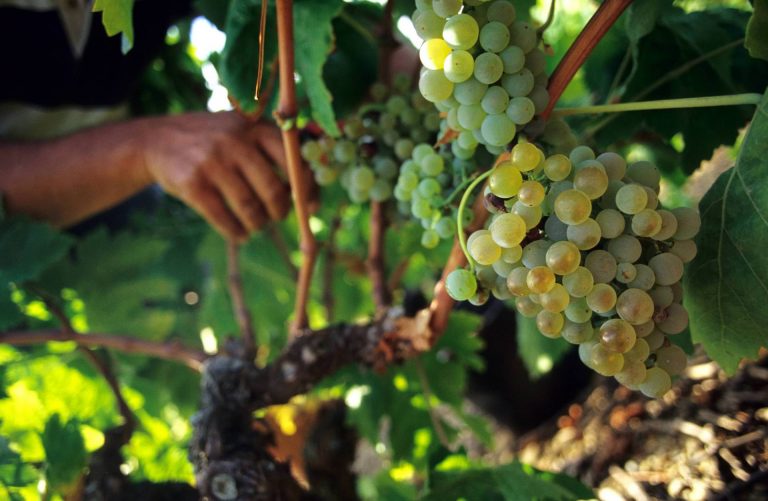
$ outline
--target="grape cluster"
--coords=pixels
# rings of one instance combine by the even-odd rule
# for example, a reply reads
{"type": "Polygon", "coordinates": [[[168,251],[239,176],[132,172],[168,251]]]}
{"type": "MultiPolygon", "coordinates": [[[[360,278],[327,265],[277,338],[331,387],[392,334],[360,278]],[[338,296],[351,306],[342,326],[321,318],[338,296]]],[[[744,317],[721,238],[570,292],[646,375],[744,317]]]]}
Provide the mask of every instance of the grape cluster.
{"type": "Polygon", "coordinates": [[[658,202],[660,175],[653,163],[642,161],[628,165],[620,155],[606,152],[596,157],[589,147],[578,146],[567,156],[558,153],[547,157],[532,143],[519,143],[512,150],[510,158],[496,166],[489,177],[489,195],[495,213],[487,229],[476,230],[467,240],[467,251],[476,265],[473,273],[463,268],[448,275],[446,288],[453,299],[483,302],[491,292],[500,299],[514,298],[516,309],[524,316],[536,319],[538,330],[545,336],[578,344],[581,360],[593,370],[653,397],[659,397],[671,388],[671,378],[685,370],[687,359],[682,349],[671,343],[670,337],[685,331],[689,317],[681,302],[684,265],[695,257],[697,249],[693,240],[702,222],[697,211],[689,208],[663,209],[658,202]]]}
{"type": "Polygon", "coordinates": [[[518,130],[530,122],[536,114],[542,112],[548,103],[545,53],[539,47],[539,33],[529,24],[517,19],[514,5],[508,0],[483,1],[479,0],[418,0],[412,19],[417,32],[424,41],[420,49],[420,57],[423,67],[419,80],[419,88],[423,96],[445,114],[448,127],[459,134],[452,146],[454,154],[461,158],[469,158],[480,143],[493,154],[500,154],[514,138],[518,130]]]}
{"type": "Polygon", "coordinates": [[[311,165],[317,183],[323,187],[339,180],[353,202],[384,201],[392,198],[395,181],[398,177],[400,164],[404,160],[410,158],[416,144],[435,141],[441,120],[433,105],[424,99],[418,91],[410,91],[411,81],[404,75],[397,75],[392,91],[382,84],[375,84],[371,91],[374,103],[363,108],[343,124],[343,136],[337,139],[327,136],[304,142],[301,148],[302,157],[311,165]]]}

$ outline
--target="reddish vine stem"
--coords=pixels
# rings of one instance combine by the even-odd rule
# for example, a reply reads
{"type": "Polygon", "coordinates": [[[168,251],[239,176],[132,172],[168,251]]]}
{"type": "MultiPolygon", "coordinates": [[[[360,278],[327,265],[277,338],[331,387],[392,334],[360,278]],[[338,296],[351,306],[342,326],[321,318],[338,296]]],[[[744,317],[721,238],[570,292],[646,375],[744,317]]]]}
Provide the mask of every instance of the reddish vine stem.
{"type": "Polygon", "coordinates": [[[164,342],[160,343],[124,335],[118,335],[97,333],[81,334],[60,329],[51,329],[49,330],[27,331],[10,331],[0,333],[0,343],[4,343],[17,346],[23,346],[39,344],[47,342],[74,342],[80,346],[108,348],[126,353],[139,354],[181,363],[194,370],[200,372],[208,355],[202,351],[187,347],[177,341],[164,342]]]}
{"type": "Polygon", "coordinates": [[[307,303],[308,303],[312,276],[317,255],[317,243],[309,225],[309,181],[302,167],[298,129],[295,122],[298,109],[296,100],[293,23],[293,15],[292,0],[276,0],[279,56],[280,97],[276,117],[281,128],[287,163],[288,176],[300,231],[300,247],[302,254],[302,261],[299,273],[293,325],[291,331],[292,335],[308,325],[307,303]]]}
{"type": "Polygon", "coordinates": [[[548,88],[550,99],[548,106],[542,114],[542,118],[547,119],[551,113],[555,105],[578,70],[598,43],[632,2],[632,0],[605,0],[600,6],[564,56],[551,76],[548,88]]]}
{"type": "Polygon", "coordinates": [[[255,342],[255,332],[253,326],[251,314],[246,303],[241,272],[239,262],[239,246],[236,242],[227,241],[227,255],[228,287],[233,306],[234,314],[238,324],[243,345],[245,358],[251,360],[255,357],[257,348],[255,342]]]}

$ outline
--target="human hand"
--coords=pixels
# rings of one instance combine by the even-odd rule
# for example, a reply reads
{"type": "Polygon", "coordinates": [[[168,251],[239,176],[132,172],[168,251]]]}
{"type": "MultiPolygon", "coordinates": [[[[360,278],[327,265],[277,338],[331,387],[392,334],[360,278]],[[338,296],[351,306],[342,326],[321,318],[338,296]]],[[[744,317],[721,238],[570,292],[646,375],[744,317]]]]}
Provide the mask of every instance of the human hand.
{"type": "Polygon", "coordinates": [[[180,199],[203,216],[217,231],[230,240],[241,242],[268,222],[284,218],[290,209],[291,197],[288,184],[279,174],[275,166],[284,170],[286,163],[280,132],[275,126],[265,123],[251,123],[235,113],[195,113],[150,119],[152,126],[148,127],[144,161],[147,174],[167,192],[180,199]]]}

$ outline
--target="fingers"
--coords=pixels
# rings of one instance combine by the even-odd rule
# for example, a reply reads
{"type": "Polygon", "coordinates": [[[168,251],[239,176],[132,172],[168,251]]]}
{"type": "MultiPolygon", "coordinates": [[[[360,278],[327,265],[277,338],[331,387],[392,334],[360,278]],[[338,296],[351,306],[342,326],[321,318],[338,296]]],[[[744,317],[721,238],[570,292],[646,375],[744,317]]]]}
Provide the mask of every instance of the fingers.
{"type": "Polygon", "coordinates": [[[276,126],[260,123],[247,130],[246,139],[251,143],[257,144],[266,154],[272,162],[280,167],[285,174],[287,163],[281,132],[276,126]]]}
{"type": "Polygon", "coordinates": [[[247,234],[246,230],[233,213],[227,206],[220,192],[211,185],[204,181],[197,183],[189,189],[186,200],[189,205],[198,212],[220,233],[225,237],[236,242],[242,242],[247,238],[247,234]]]}
{"type": "Polygon", "coordinates": [[[207,172],[211,182],[220,192],[229,208],[239,220],[240,224],[250,232],[254,232],[261,228],[266,221],[265,208],[240,172],[233,166],[221,165],[207,172]]]}

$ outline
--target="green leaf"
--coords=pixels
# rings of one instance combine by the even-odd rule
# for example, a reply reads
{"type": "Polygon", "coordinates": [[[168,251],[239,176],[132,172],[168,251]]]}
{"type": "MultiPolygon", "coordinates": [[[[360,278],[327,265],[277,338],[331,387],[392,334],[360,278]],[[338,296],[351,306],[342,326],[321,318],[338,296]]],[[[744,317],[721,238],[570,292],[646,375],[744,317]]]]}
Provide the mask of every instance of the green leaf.
{"type": "Polygon", "coordinates": [[[735,167],[723,173],[701,202],[702,227],[697,239],[699,254],[689,267],[685,289],[686,293],[685,302],[690,314],[692,341],[702,344],[710,357],[717,361],[728,373],[733,374],[742,358],[756,358],[760,347],[768,345],[765,329],[768,318],[768,258],[765,253],[768,243],[768,193],[763,189],[768,179],[768,94],[760,104],[745,139],[735,167]]]}
{"type": "Polygon", "coordinates": [[[72,239],[66,235],[57,231],[48,225],[16,218],[0,221],[0,284],[6,284],[10,282],[19,282],[37,278],[47,267],[61,258],[68,250],[72,243],[72,239]]]}
{"type": "Polygon", "coordinates": [[[517,325],[517,336],[518,352],[524,363],[532,379],[536,379],[548,373],[571,349],[572,345],[561,339],[554,339],[548,338],[540,333],[537,328],[534,319],[527,318],[517,313],[516,317],[517,325]]]}
{"type": "Polygon", "coordinates": [[[75,419],[62,423],[59,414],[53,414],[47,422],[42,437],[42,441],[46,457],[46,478],[53,488],[59,488],[70,485],[76,480],[86,467],[87,457],[84,440],[80,430],[79,424],[75,419]]]}
{"type": "Polygon", "coordinates": [[[37,482],[39,477],[34,468],[30,465],[24,462],[19,454],[11,448],[9,440],[5,436],[0,436],[0,483],[6,487],[23,487],[37,482]]]}
{"type": "Polygon", "coordinates": [[[334,137],[340,135],[332,105],[333,98],[323,80],[323,67],[331,51],[334,40],[332,25],[332,21],[340,12],[344,2],[340,0],[302,0],[294,3],[294,27],[296,66],[312,108],[312,117],[328,134],[334,137]]]}
{"type": "Polygon", "coordinates": [[[102,12],[102,22],[109,37],[121,33],[123,34],[122,45],[122,50],[125,54],[132,48],[134,40],[133,22],[132,15],[134,0],[95,0],[93,8],[93,12],[102,12]]]}
{"type": "Polygon", "coordinates": [[[768,60],[768,0],[755,0],[753,4],[754,12],[747,25],[745,45],[752,57],[768,60]]]}
{"type": "Polygon", "coordinates": [[[7,283],[4,289],[1,283],[0,286],[0,331],[15,326],[23,320],[24,316],[18,306],[10,299],[10,291],[7,291],[7,283]]]}

